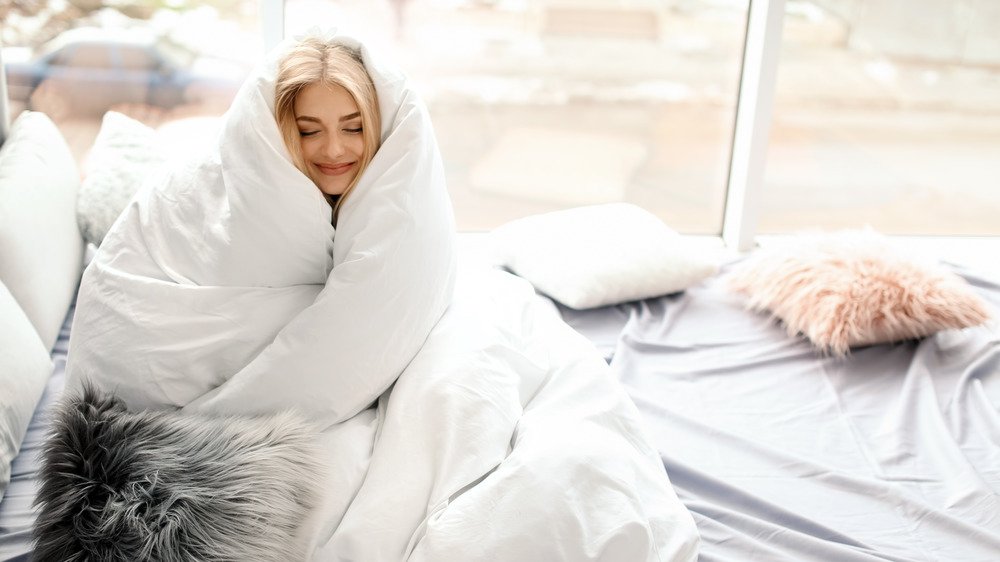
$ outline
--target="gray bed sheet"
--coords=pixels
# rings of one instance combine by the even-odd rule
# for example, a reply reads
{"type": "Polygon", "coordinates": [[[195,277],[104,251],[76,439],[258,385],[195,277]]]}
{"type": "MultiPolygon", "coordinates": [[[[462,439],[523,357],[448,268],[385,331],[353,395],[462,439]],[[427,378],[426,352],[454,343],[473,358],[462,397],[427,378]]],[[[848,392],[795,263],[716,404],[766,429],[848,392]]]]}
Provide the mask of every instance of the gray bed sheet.
{"type": "MultiPolygon", "coordinates": [[[[582,312],[558,307],[565,320],[599,346],[638,407],[679,496],[694,516],[702,537],[702,562],[853,561],[1000,562],[1000,323],[976,329],[944,331],[922,340],[857,348],[845,359],[819,355],[802,337],[791,337],[767,315],[745,311],[743,299],[728,292],[719,276],[680,294],[582,312]]],[[[955,267],[992,306],[1000,317],[1000,284],[955,267]]]]}
{"type": "Polygon", "coordinates": [[[37,472],[40,465],[40,450],[47,432],[47,418],[49,410],[62,394],[64,383],[65,362],[68,349],[70,328],[74,309],[70,308],[52,352],[54,370],[32,419],[18,455],[13,461],[11,481],[0,503],[0,561],[10,561],[25,562],[30,559],[31,543],[31,530],[35,517],[32,506],[38,487],[37,472]]]}

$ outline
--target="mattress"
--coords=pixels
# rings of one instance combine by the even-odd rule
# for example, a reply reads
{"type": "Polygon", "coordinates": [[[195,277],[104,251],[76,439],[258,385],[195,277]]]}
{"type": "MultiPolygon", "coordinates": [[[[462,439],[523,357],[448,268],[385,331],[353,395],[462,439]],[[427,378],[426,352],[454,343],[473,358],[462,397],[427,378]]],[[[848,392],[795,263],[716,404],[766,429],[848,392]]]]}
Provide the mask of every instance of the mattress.
{"type": "MultiPolygon", "coordinates": [[[[707,562],[799,561],[1000,561],[1000,329],[996,323],[986,328],[943,332],[922,340],[857,348],[845,359],[818,355],[804,339],[790,337],[766,315],[746,311],[740,298],[725,291],[718,277],[679,294],[580,312],[556,305],[565,321],[597,345],[638,407],[678,494],[695,519],[702,537],[700,560],[707,562]]],[[[53,351],[55,368],[13,468],[12,481],[0,506],[0,560],[28,560],[39,449],[45,434],[45,413],[61,393],[72,309],[53,351]]],[[[955,267],[996,310],[1000,310],[1000,284],[972,271],[955,267]]]]}
{"type": "MultiPolygon", "coordinates": [[[[767,315],[744,311],[743,300],[727,291],[719,276],[684,293],[587,311],[559,308],[564,319],[603,350],[615,373],[638,406],[679,496],[694,516],[703,540],[699,561],[797,561],[1000,561],[1000,329],[995,321],[990,327],[942,332],[922,340],[855,348],[846,359],[820,355],[803,338],[791,337],[767,315]]],[[[1000,284],[955,266],[956,270],[996,309],[1000,311],[1000,284]]]]}
{"type": "Polygon", "coordinates": [[[35,517],[32,506],[38,485],[37,474],[40,464],[39,454],[47,431],[47,413],[62,393],[65,367],[73,310],[71,306],[52,351],[54,370],[32,419],[18,455],[11,464],[11,481],[0,503],[0,561],[28,561],[31,549],[31,530],[35,517]]]}

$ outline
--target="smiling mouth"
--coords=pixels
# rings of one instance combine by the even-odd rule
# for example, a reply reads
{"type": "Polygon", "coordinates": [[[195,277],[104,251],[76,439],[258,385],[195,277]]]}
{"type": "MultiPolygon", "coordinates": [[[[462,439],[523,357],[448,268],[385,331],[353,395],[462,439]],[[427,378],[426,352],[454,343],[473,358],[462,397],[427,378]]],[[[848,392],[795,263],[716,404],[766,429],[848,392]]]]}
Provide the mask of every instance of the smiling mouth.
{"type": "Polygon", "coordinates": [[[314,164],[321,173],[328,176],[339,176],[344,174],[351,170],[354,166],[355,162],[349,162],[349,163],[334,165],[314,164]]]}

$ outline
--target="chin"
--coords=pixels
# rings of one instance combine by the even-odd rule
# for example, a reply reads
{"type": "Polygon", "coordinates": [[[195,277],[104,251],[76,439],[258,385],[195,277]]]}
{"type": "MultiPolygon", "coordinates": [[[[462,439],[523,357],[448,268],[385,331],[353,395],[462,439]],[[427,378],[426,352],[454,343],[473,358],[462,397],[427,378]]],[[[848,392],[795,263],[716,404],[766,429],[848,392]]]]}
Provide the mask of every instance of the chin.
{"type": "Polygon", "coordinates": [[[346,190],[346,186],[337,186],[333,187],[325,186],[320,188],[321,192],[327,195],[334,196],[339,196],[343,194],[346,190]]]}
{"type": "Polygon", "coordinates": [[[327,195],[334,196],[342,195],[346,190],[349,184],[350,183],[332,182],[321,182],[314,181],[321,192],[327,195]]]}

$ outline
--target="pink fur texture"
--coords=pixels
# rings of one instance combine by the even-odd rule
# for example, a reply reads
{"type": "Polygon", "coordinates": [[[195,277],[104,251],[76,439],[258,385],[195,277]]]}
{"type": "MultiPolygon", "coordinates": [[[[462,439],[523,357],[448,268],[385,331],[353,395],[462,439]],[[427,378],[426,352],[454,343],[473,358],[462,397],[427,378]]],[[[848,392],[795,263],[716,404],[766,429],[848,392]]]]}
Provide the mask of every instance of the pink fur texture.
{"type": "Polygon", "coordinates": [[[748,308],[760,311],[768,310],[785,324],[790,335],[802,333],[824,352],[845,356],[850,347],[922,337],[944,329],[963,328],[984,324],[989,318],[987,306],[962,278],[937,263],[922,260],[893,246],[888,238],[870,229],[829,233],[801,234],[787,244],[759,250],[737,266],[728,277],[729,287],[748,297],[748,308]]]}

